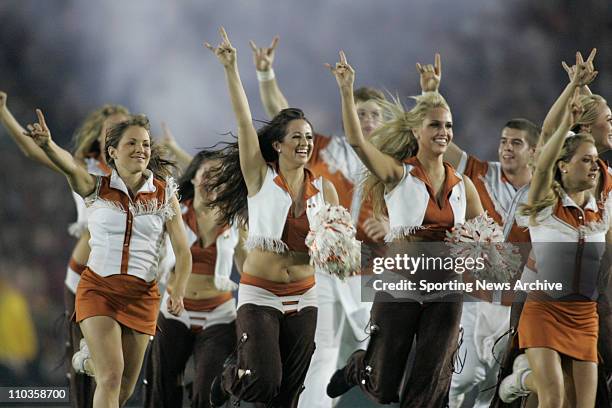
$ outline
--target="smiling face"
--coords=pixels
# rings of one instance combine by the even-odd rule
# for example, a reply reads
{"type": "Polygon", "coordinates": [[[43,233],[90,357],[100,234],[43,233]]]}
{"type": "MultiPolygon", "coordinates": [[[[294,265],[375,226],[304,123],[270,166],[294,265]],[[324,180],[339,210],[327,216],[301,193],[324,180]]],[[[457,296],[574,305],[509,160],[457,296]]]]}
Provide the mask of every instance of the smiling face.
{"type": "Polygon", "coordinates": [[[117,169],[122,169],[130,173],[143,172],[148,166],[151,154],[151,147],[150,136],[147,130],[140,126],[128,126],[124,132],[116,147],[109,146],[108,151],[117,169]]]}
{"type": "Polygon", "coordinates": [[[436,156],[444,154],[453,137],[452,126],[452,117],[450,112],[444,108],[440,107],[436,107],[427,112],[421,126],[412,130],[418,142],[419,151],[428,152],[436,156]]]}
{"type": "Polygon", "coordinates": [[[508,174],[515,174],[523,169],[527,167],[534,153],[534,148],[529,147],[527,136],[527,132],[528,131],[505,127],[502,131],[500,142],[498,149],[499,160],[503,171],[508,174]]]}
{"type": "Polygon", "coordinates": [[[294,164],[305,165],[311,157],[313,148],[313,136],[311,127],[308,122],[302,119],[296,119],[291,121],[287,124],[285,135],[281,142],[274,142],[273,146],[279,153],[279,160],[282,159],[294,164]]]}
{"type": "Polygon", "coordinates": [[[599,168],[597,163],[598,155],[597,150],[592,142],[582,142],[577,148],[574,154],[568,162],[559,161],[558,166],[561,171],[563,186],[567,191],[584,191],[595,187],[597,183],[597,179],[599,175],[599,168]]]}
{"type": "Polygon", "coordinates": [[[360,101],[356,102],[356,109],[360,123],[361,129],[364,137],[369,138],[372,132],[378,128],[382,123],[382,110],[379,104],[373,99],[365,101],[360,101]]]}

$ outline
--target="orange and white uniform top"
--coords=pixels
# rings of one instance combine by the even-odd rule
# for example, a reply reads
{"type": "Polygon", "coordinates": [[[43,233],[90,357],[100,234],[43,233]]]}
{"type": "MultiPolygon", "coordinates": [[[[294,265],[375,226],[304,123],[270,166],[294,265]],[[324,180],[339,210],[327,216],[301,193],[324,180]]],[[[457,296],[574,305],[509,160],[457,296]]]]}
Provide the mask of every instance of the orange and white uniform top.
{"type": "MultiPolygon", "coordinates": [[[[84,199],[72,190],[73,199],[74,199],[77,212],[77,220],[73,223],[69,225],[68,230],[72,236],[78,239],[87,228],[87,212],[84,199]]],[[[111,173],[110,167],[95,158],[86,158],[85,161],[86,168],[88,173],[97,176],[105,176],[111,173]]]]}
{"type": "Polygon", "coordinates": [[[98,176],[94,192],[85,199],[88,210],[88,226],[91,237],[89,243],[91,251],[87,265],[90,270],[103,277],[119,274],[127,274],[138,277],[147,282],[155,281],[158,276],[158,265],[165,237],[165,222],[175,215],[170,201],[176,193],[177,187],[173,178],[169,177],[164,181],[155,178],[152,172],[147,170],[145,182],[132,199],[125,184],[114,169],[109,176],[98,176]]]}
{"type": "MultiPolygon", "coordinates": [[[[605,217],[607,212],[609,214],[612,203],[612,169],[602,160],[598,158],[598,164],[600,171],[600,179],[601,191],[599,196],[597,199],[597,207],[601,213],[599,217],[605,217]]],[[[526,263],[521,276],[521,281],[527,282],[531,282],[539,278],[536,260],[536,256],[533,250],[532,250],[526,263]]],[[[523,218],[521,222],[526,225],[528,224],[528,219],[523,218]]]]}
{"type": "MultiPolygon", "coordinates": [[[[68,228],[69,233],[78,240],[87,228],[87,210],[84,199],[79,195],[71,190],[77,212],[77,218],[76,222],[70,224],[68,228]]],[[[85,267],[84,265],[80,265],[73,259],[71,259],[68,266],[65,280],[65,284],[72,293],[75,293],[80,279],[80,275],[85,267]]],[[[85,162],[88,173],[97,176],[104,176],[110,174],[111,170],[107,165],[95,158],[86,158],[85,162]]]]}
{"type": "MultiPolygon", "coordinates": [[[[181,203],[182,218],[186,228],[187,239],[192,257],[192,273],[201,275],[230,277],[232,269],[234,252],[239,240],[239,229],[235,226],[228,226],[220,227],[217,234],[215,242],[205,248],[202,245],[198,234],[197,217],[193,204],[193,200],[186,200],[181,203]]],[[[173,256],[173,251],[168,252],[173,256]]]]}
{"type": "MultiPolygon", "coordinates": [[[[288,233],[287,228],[295,227],[300,225],[299,219],[291,219],[289,212],[292,203],[292,199],[285,182],[274,165],[268,164],[266,174],[262,186],[256,194],[248,198],[249,233],[245,245],[246,250],[259,249],[278,253],[282,253],[289,250],[296,250],[290,242],[285,242],[288,233]]],[[[306,204],[306,216],[309,226],[313,221],[314,217],[318,211],[324,207],[325,203],[323,193],[323,177],[315,177],[310,170],[304,169],[305,175],[304,182],[305,182],[303,199],[306,204]]],[[[306,251],[305,244],[302,250],[306,251]]],[[[303,234],[303,240],[307,237],[303,234]]],[[[293,235],[293,231],[288,231],[293,235]]]]}
{"type": "Polygon", "coordinates": [[[552,297],[557,298],[573,295],[580,295],[593,300],[598,297],[598,278],[600,263],[605,250],[606,234],[610,226],[610,202],[600,206],[594,196],[590,195],[585,207],[581,208],[562,190],[561,196],[556,203],[541,210],[536,216],[536,223],[530,224],[528,216],[517,216],[520,225],[528,225],[532,242],[532,254],[535,259],[535,273],[522,275],[521,282],[532,282],[536,279],[562,284],[562,290],[544,291],[552,297]]]}
{"type": "Polygon", "coordinates": [[[339,204],[348,209],[351,214],[353,222],[357,229],[356,238],[366,244],[370,244],[375,242],[364,233],[363,223],[373,216],[373,208],[370,200],[362,201],[363,196],[362,181],[367,169],[348,142],[345,137],[332,137],[316,134],[312,156],[309,162],[309,169],[314,173],[330,181],[335,186],[339,199],[339,204]]]}
{"type": "MultiPolygon", "coordinates": [[[[473,156],[469,156],[466,160],[462,159],[462,161],[458,167],[458,170],[471,179],[479,195],[483,208],[492,219],[503,228],[508,220],[511,224],[508,226],[509,230],[505,237],[507,242],[530,242],[529,233],[527,228],[518,226],[515,221],[513,211],[516,211],[514,202],[520,189],[515,188],[506,177],[501,167],[501,163],[497,162],[482,161],[473,156]]],[[[521,199],[526,200],[528,194],[524,194],[521,199]]]]}
{"type": "Polygon", "coordinates": [[[411,157],[404,162],[404,174],[399,183],[390,191],[386,192],[384,196],[389,217],[390,231],[384,240],[390,242],[411,235],[421,235],[437,240],[443,239],[445,231],[450,230],[455,224],[464,224],[467,206],[465,186],[463,178],[450,164],[444,163],[446,177],[443,187],[443,200],[442,207],[437,203],[431,186],[420,162],[416,157],[411,157]]]}

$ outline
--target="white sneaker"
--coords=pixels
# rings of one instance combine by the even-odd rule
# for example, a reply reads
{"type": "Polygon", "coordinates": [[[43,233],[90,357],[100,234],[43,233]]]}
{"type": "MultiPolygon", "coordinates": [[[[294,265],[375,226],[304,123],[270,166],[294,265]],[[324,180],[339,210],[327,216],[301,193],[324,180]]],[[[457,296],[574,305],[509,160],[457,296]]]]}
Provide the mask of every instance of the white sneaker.
{"type": "Polygon", "coordinates": [[[498,394],[501,400],[505,403],[510,403],[520,397],[523,397],[529,395],[531,391],[526,388],[523,381],[527,374],[532,371],[529,366],[528,360],[526,354],[521,354],[513,361],[513,370],[512,374],[503,379],[500,385],[498,394]]]}
{"type": "Polygon", "coordinates": [[[93,376],[93,374],[86,369],[85,365],[85,361],[91,358],[87,344],[84,338],[81,338],[79,346],[79,350],[73,355],[72,360],[72,365],[76,373],[85,374],[89,376],[93,376]]]}
{"type": "Polygon", "coordinates": [[[513,363],[513,372],[521,370],[526,368],[530,368],[528,359],[525,353],[518,355],[515,359],[513,363]]]}

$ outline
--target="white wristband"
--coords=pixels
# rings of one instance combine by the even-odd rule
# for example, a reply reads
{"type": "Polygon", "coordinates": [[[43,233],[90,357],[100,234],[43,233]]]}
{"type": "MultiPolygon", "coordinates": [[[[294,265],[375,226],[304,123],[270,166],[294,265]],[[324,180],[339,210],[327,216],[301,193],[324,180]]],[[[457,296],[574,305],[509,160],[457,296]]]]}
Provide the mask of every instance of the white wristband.
{"type": "Polygon", "coordinates": [[[269,70],[265,71],[261,71],[257,70],[256,72],[257,78],[259,82],[269,81],[275,78],[275,74],[273,69],[271,67],[269,70]]]}

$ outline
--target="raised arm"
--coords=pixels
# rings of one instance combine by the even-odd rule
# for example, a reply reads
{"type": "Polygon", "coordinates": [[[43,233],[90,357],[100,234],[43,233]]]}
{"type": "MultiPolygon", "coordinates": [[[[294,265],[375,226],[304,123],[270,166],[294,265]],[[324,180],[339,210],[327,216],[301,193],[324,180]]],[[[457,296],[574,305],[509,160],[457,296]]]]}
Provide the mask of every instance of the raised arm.
{"type": "Polygon", "coordinates": [[[279,36],[275,36],[272,41],[269,47],[257,47],[253,40],[249,42],[253,53],[254,62],[256,69],[259,86],[260,96],[263,105],[267,115],[272,118],[278,114],[281,110],[289,107],[287,100],[279,88],[272,65],[274,60],[275,52],[279,40],[279,36]]]}
{"type": "Polygon", "coordinates": [[[231,44],[223,27],[221,27],[220,32],[222,41],[218,47],[213,47],[207,43],[204,45],[208,48],[215,54],[224,67],[232,105],[237,120],[238,128],[238,140],[241,170],[246,183],[249,196],[251,196],[258,192],[263,182],[266,171],[266,164],[260,149],[258,137],[252,121],[251,113],[248,102],[238,71],[236,57],[236,49],[231,44]]]}
{"type": "Polygon", "coordinates": [[[163,133],[160,143],[170,151],[174,156],[178,165],[183,172],[186,169],[193,158],[194,157],[190,155],[180,147],[166,123],[162,121],[161,125],[163,133]]]}
{"type": "Polygon", "coordinates": [[[531,205],[543,199],[549,194],[554,177],[556,162],[561,153],[565,139],[575,120],[579,116],[581,108],[577,102],[578,98],[580,94],[579,89],[575,88],[573,97],[566,107],[563,117],[559,126],[543,147],[537,160],[529,191],[528,202],[531,205]]]}
{"type": "Polygon", "coordinates": [[[353,69],[347,62],[344,52],[340,50],[340,62],[336,63],[335,67],[326,64],[336,79],[340,90],[342,105],[342,114],[345,133],[348,141],[363,162],[370,171],[383,181],[386,186],[391,187],[395,185],[403,176],[403,168],[402,164],[392,157],[383,153],[373,145],[363,136],[355,106],[353,94],[353,88],[355,73],[353,69]]]}
{"type": "Polygon", "coordinates": [[[192,259],[181,214],[181,209],[177,198],[175,196],[171,198],[171,202],[174,212],[174,216],[165,223],[166,229],[172,245],[172,249],[175,255],[176,260],[174,270],[174,279],[170,296],[167,306],[169,312],[175,315],[179,315],[184,308],[183,303],[183,298],[186,290],[187,280],[192,269],[192,259]]]}
{"type": "MultiPolygon", "coordinates": [[[[430,92],[439,92],[440,83],[441,83],[442,70],[441,57],[439,53],[435,53],[434,65],[428,64],[423,65],[418,62],[416,64],[416,68],[420,78],[420,85],[423,93],[430,92]]],[[[458,168],[464,153],[464,151],[457,145],[453,142],[451,142],[444,153],[444,161],[450,163],[454,168],[458,168]]]]}
{"type": "Polygon", "coordinates": [[[96,181],[94,176],[90,174],[81,166],[78,163],[71,154],[57,145],[51,138],[51,133],[46,124],[44,116],[40,109],[35,109],[38,117],[38,122],[26,126],[27,130],[23,134],[30,137],[35,143],[45,154],[48,158],[67,178],[72,190],[83,197],[90,195],[94,190],[96,181]]]}
{"type": "MultiPolygon", "coordinates": [[[[574,74],[570,79],[569,83],[554,103],[547,114],[542,126],[542,131],[538,145],[538,147],[545,145],[562,121],[569,102],[574,94],[576,89],[580,89],[593,81],[598,72],[594,70],[593,61],[597,51],[594,47],[585,62],[580,52],[576,52],[576,64],[574,67],[574,74]]],[[[568,64],[562,63],[566,66],[568,64]]]]}
{"type": "Polygon", "coordinates": [[[7,107],[7,94],[3,92],[0,92],[0,121],[19,148],[26,157],[44,165],[57,172],[61,172],[61,170],[50,160],[42,149],[37,146],[33,139],[25,135],[25,130],[14,117],[7,107]]]}

